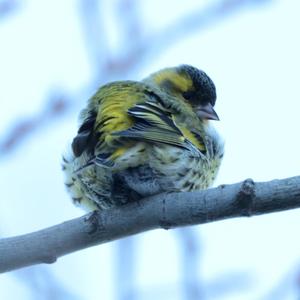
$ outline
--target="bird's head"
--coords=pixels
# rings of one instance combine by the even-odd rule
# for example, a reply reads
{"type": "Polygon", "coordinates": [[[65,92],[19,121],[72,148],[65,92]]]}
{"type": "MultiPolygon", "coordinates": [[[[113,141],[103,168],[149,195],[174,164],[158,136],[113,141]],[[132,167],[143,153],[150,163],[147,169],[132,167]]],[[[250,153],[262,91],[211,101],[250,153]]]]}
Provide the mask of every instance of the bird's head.
{"type": "Polygon", "coordinates": [[[205,72],[189,65],[181,65],[173,68],[166,68],[155,73],[150,76],[151,81],[169,94],[176,97],[189,104],[201,120],[220,120],[214,109],[214,106],[216,102],[216,89],[213,82],[205,72]]]}

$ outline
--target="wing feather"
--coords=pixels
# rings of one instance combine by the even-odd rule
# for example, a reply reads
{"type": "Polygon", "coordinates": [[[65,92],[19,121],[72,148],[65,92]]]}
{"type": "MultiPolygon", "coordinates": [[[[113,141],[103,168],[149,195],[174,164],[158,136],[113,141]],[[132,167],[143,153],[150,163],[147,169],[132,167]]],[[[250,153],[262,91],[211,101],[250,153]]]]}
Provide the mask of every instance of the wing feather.
{"type": "Polygon", "coordinates": [[[82,112],[83,120],[77,135],[74,139],[72,144],[74,153],[77,157],[85,151],[89,151],[91,158],[95,163],[111,167],[114,160],[138,141],[148,142],[146,143],[166,144],[196,152],[200,154],[205,148],[204,144],[189,130],[181,125],[177,125],[174,118],[174,114],[164,107],[159,95],[152,91],[147,85],[140,82],[123,81],[109,84],[102,87],[89,102],[88,108],[82,112]]]}

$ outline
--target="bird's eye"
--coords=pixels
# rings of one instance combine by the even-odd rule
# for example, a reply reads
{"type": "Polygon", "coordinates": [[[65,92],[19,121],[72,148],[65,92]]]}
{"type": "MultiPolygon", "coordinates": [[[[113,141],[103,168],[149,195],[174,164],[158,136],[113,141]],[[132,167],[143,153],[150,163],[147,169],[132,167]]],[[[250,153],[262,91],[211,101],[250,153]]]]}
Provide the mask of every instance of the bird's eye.
{"type": "Polygon", "coordinates": [[[182,95],[186,100],[191,100],[195,95],[196,94],[192,91],[186,91],[188,92],[183,92],[182,95]]]}

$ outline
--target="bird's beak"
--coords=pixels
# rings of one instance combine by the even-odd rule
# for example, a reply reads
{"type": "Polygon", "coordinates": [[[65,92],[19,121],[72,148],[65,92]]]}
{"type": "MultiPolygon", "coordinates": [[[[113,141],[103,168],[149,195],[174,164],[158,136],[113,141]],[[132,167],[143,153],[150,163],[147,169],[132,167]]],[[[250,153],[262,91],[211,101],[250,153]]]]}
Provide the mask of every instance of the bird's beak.
{"type": "Polygon", "coordinates": [[[219,120],[219,118],[213,107],[209,102],[208,104],[202,107],[198,108],[197,113],[197,114],[201,119],[214,120],[219,120]]]}

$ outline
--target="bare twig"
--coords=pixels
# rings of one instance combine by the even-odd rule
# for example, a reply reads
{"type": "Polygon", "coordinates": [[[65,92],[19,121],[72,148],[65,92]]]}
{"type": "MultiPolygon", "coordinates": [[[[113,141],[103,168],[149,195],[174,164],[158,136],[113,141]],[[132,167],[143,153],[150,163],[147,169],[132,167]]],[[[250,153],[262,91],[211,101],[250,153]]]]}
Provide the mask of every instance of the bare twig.
{"type": "Polygon", "coordinates": [[[90,215],[68,221],[58,225],[25,235],[0,240],[0,272],[3,272],[40,263],[54,263],[58,257],[89,247],[153,229],[160,228],[166,229],[190,225],[200,224],[230,218],[257,215],[300,207],[300,176],[279,180],[274,180],[269,182],[255,183],[250,179],[231,185],[223,185],[217,188],[196,192],[160,194],[131,204],[90,215]]]}

